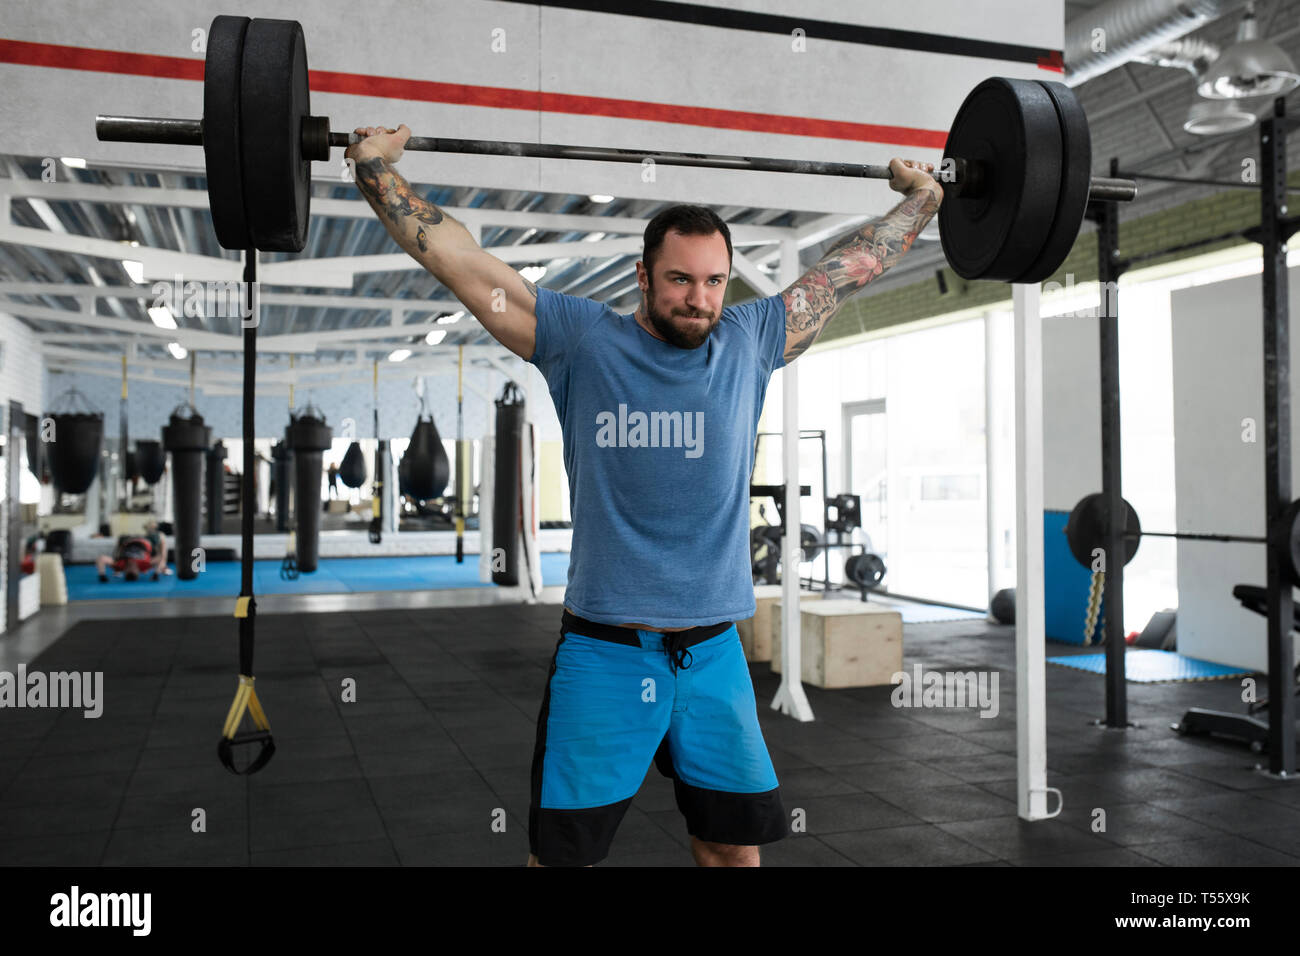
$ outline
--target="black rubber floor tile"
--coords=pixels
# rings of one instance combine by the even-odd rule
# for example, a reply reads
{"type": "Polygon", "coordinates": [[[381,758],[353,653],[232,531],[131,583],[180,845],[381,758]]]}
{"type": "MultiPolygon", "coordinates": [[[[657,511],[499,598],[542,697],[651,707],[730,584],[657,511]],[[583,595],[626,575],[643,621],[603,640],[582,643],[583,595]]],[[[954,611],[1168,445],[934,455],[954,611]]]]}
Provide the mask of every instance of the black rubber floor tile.
{"type": "MultiPolygon", "coordinates": [[[[147,748],[140,753],[134,769],[138,772],[166,771],[188,767],[202,767],[218,761],[216,750],[216,740],[212,739],[203,747],[190,746],[147,748]]],[[[216,730],[219,737],[220,728],[216,730]]]]}
{"type": "Polygon", "coordinates": [[[927,761],[927,765],[944,773],[969,783],[980,783],[998,780],[1015,779],[1017,775],[1017,761],[1014,755],[991,753],[982,755],[949,757],[938,757],[927,761]]]}
{"type": "Polygon", "coordinates": [[[945,733],[937,734],[932,733],[905,737],[895,740],[880,740],[879,747],[912,760],[927,761],[932,758],[988,755],[996,751],[954,734],[945,733]]]}
{"type": "Polygon", "coordinates": [[[1255,796],[1264,797],[1278,788],[1287,789],[1291,782],[1281,782],[1256,769],[1266,758],[1238,755],[1234,759],[1203,763],[1191,762],[1171,765],[1167,768],[1182,775],[1208,781],[1223,787],[1238,791],[1249,791],[1255,796]]]}
{"type": "Polygon", "coordinates": [[[251,866],[321,867],[376,866],[400,866],[396,851],[388,838],[352,843],[344,843],[327,846],[320,846],[251,853],[251,866]]]}
{"type": "MultiPolygon", "coordinates": [[[[339,780],[364,776],[361,763],[355,755],[339,756],[325,758],[282,755],[278,752],[264,768],[257,773],[260,783],[267,785],[339,780]]],[[[238,757],[241,766],[246,765],[252,754],[246,753],[238,757]]],[[[222,768],[223,773],[229,773],[222,768]]]]}
{"type": "Polygon", "coordinates": [[[1015,801],[1004,799],[973,785],[919,789],[875,791],[875,796],[924,821],[932,823],[992,818],[1002,816],[1017,816],[1017,806],[1015,801]]]}
{"type": "Polygon", "coordinates": [[[441,799],[425,801],[410,801],[404,804],[387,804],[380,807],[379,812],[391,837],[395,843],[413,836],[441,833],[462,833],[491,832],[494,820],[500,819],[500,812],[503,808],[501,798],[485,787],[474,790],[465,790],[445,795],[441,799]]]}
{"type": "Polygon", "coordinates": [[[1228,788],[1200,778],[1188,776],[1164,768],[1141,768],[1126,770],[1088,771],[1070,774],[1071,778],[1116,792],[1127,798],[1154,803],[1169,800],[1190,799],[1204,796],[1232,793],[1228,788]]]}
{"type": "Polygon", "coordinates": [[[374,805],[366,802],[319,812],[307,813],[292,811],[282,814],[258,813],[250,814],[248,825],[251,852],[268,852],[289,849],[388,839],[384,823],[374,805]]]}
{"type": "MultiPolygon", "coordinates": [[[[366,782],[375,802],[381,809],[414,806],[436,806],[464,795],[476,797],[485,795],[490,789],[480,775],[471,770],[466,769],[435,773],[422,773],[371,778],[366,782]]],[[[525,775],[521,785],[525,787],[529,784],[525,775]]]]}
{"type": "Polygon", "coordinates": [[[511,821],[511,830],[506,833],[494,833],[485,829],[481,832],[413,835],[393,841],[401,864],[405,866],[440,867],[518,867],[526,864],[529,855],[526,827],[521,832],[516,821],[511,821]]]}
{"type": "MultiPolygon", "coordinates": [[[[959,738],[979,745],[989,751],[1015,754],[1017,750],[1017,733],[1015,728],[1000,730],[989,730],[963,733],[959,734],[959,738]]],[[[1048,745],[1049,752],[1051,749],[1051,740],[1049,734],[1048,745]]]]}
{"type": "Polygon", "coordinates": [[[1162,806],[1147,804],[1119,804],[1111,807],[1103,804],[1096,808],[1079,808],[1077,817],[1070,820],[1105,840],[1127,847],[1136,847],[1144,844],[1173,842],[1222,836],[1222,830],[1162,806]],[[1097,813],[1097,809],[1104,811],[1104,815],[1097,813]],[[1097,829],[1104,824],[1104,830],[1097,829]]]}
{"type": "Polygon", "coordinates": [[[939,829],[976,846],[993,857],[1013,862],[1031,856],[1047,856],[1078,852],[1091,852],[1102,847],[1096,837],[1055,820],[1026,821],[1016,817],[1000,817],[991,819],[935,824],[939,829]]]}
{"type": "Polygon", "coordinates": [[[249,861],[247,846],[247,822],[240,820],[238,825],[218,832],[192,833],[188,826],[120,829],[112,832],[103,856],[102,866],[246,866],[249,861]]]}
{"type": "Polygon", "coordinates": [[[820,835],[820,839],[830,848],[857,864],[863,866],[946,866],[995,861],[994,856],[951,834],[927,825],[908,825],[865,831],[820,835]]]}
{"type": "Polygon", "coordinates": [[[534,747],[534,742],[530,739],[499,743],[490,741],[470,744],[459,744],[466,759],[474,766],[480,768],[499,768],[518,767],[526,769],[531,766],[534,747]]]}
{"type": "Polygon", "coordinates": [[[1156,800],[1150,801],[1156,805],[1229,833],[1248,835],[1286,827],[1300,827],[1300,809],[1270,801],[1263,800],[1245,793],[1221,793],[1213,795],[1191,798],[1156,800]]]}
{"type": "Polygon", "coordinates": [[[114,829],[145,827],[157,827],[167,822],[192,828],[196,820],[195,811],[202,809],[204,824],[211,833],[233,821],[244,822],[248,815],[247,797],[242,787],[220,792],[211,791],[201,794],[174,792],[135,797],[123,800],[119,806],[114,829]]]}
{"type": "Polygon", "coordinates": [[[105,848],[110,837],[110,831],[105,831],[60,835],[52,835],[5,839],[0,842],[0,866],[45,867],[98,867],[105,848]]]}
{"type": "Polygon", "coordinates": [[[370,779],[417,774],[433,774],[464,771],[473,771],[474,767],[458,749],[438,745],[423,748],[372,753],[362,751],[357,758],[365,776],[370,779]]]}
{"type": "Polygon", "coordinates": [[[859,792],[855,787],[826,770],[818,767],[807,767],[782,771],[778,776],[783,799],[805,799],[811,797],[859,792]]]}
{"type": "Polygon", "coordinates": [[[1134,847],[1134,851],[1165,866],[1188,867],[1223,866],[1275,866],[1296,867],[1297,858],[1248,839],[1230,834],[1212,838],[1161,844],[1151,844],[1134,847]]]}
{"type": "Polygon", "coordinates": [[[0,811],[0,847],[9,840],[60,835],[91,833],[110,830],[113,826],[118,807],[117,802],[107,803],[89,802],[83,805],[25,806],[6,808],[0,811]]]}
{"type": "Polygon", "coordinates": [[[125,794],[132,774],[129,770],[74,777],[44,778],[24,775],[13,781],[0,798],[0,820],[8,809],[19,807],[39,808],[78,807],[96,807],[107,804],[115,806],[125,794]]]}
{"type": "Polygon", "coordinates": [[[830,773],[862,791],[909,789],[928,787],[955,786],[964,782],[961,778],[918,762],[903,760],[893,760],[886,762],[834,767],[829,769],[830,773]]]}
{"type": "Polygon", "coordinates": [[[1015,861],[1012,865],[1024,867],[1152,867],[1162,865],[1156,861],[1127,849],[1119,848],[1108,848],[1089,852],[1071,853],[1052,856],[1025,858],[1015,861]]]}
{"type": "Polygon", "coordinates": [[[819,836],[846,831],[875,829],[900,826],[918,822],[918,818],[868,793],[850,794],[808,798],[795,803],[782,798],[787,813],[793,821],[798,811],[803,811],[801,818],[809,834],[819,836]]]}
{"type": "Polygon", "coordinates": [[[80,753],[64,753],[46,754],[43,749],[29,758],[21,773],[24,780],[54,780],[133,771],[143,749],[138,745],[80,753]]]}
{"type": "Polygon", "coordinates": [[[392,716],[407,714],[425,714],[430,712],[425,703],[417,698],[404,697],[384,700],[360,700],[348,702],[339,701],[333,702],[338,714],[349,724],[355,719],[367,717],[392,716]]]}
{"type": "Polygon", "coordinates": [[[760,865],[766,867],[854,867],[858,864],[817,837],[806,834],[792,834],[784,839],[760,846],[760,865]]]}
{"type": "Polygon", "coordinates": [[[779,777],[783,773],[793,769],[813,767],[812,763],[803,756],[785,749],[773,746],[769,741],[767,745],[768,754],[779,777]]]}
{"type": "Polygon", "coordinates": [[[306,813],[321,812],[374,803],[368,780],[358,777],[313,782],[273,784],[262,780],[260,773],[249,778],[246,802],[250,812],[255,815],[282,815],[297,812],[306,813]]]}

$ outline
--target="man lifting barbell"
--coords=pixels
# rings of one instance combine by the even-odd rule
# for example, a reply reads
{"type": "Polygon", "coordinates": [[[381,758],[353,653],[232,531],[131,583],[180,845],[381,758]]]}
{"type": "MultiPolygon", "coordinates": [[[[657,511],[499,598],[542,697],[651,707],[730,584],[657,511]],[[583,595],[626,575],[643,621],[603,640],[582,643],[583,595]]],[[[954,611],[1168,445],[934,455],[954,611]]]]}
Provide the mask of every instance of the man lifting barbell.
{"type": "Polygon", "coordinates": [[[789,830],[777,779],[760,730],[750,675],[733,621],[751,616],[755,609],[748,555],[748,485],[755,433],[770,375],[806,351],[847,298],[898,262],[944,198],[926,163],[894,159],[890,186],[906,196],[892,211],[846,236],[783,293],[739,306],[723,306],[733,256],[728,226],[706,206],[676,205],[657,213],[646,228],[644,254],[636,269],[643,300],[633,315],[623,317],[601,303],[539,288],[480,247],[461,224],[419,195],[394,169],[411,131],[358,128],[362,141],[348,148],[359,187],[397,243],[448,287],[499,342],[543,372],[561,422],[572,497],[573,543],[561,630],[539,716],[529,813],[530,865],[590,865],[602,860],[652,761],[671,780],[700,866],[757,866],[759,845],[782,839],[789,830]]]}

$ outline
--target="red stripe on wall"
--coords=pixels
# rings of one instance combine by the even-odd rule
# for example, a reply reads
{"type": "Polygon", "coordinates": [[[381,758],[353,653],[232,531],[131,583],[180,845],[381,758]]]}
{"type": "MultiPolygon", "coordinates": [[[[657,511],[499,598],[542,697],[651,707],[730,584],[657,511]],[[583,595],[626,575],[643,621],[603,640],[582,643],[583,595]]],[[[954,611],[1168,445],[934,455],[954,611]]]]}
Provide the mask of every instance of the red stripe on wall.
{"type": "MultiPolygon", "coordinates": [[[[328,71],[311,70],[310,87],[315,92],[327,92],[390,99],[589,116],[593,115],[672,124],[942,149],[948,136],[944,131],[722,109],[507,88],[490,87],[328,71]]],[[[201,81],[204,73],[203,60],[0,39],[0,63],[201,81]]]]}

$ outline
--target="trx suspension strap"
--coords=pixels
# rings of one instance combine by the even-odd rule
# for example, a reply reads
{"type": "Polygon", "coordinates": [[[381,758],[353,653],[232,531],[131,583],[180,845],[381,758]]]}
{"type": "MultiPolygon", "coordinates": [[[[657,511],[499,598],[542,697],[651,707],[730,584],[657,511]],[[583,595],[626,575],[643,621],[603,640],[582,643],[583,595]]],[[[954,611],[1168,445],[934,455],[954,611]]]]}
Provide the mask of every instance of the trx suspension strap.
{"type": "Polygon", "coordinates": [[[456,456],[457,473],[456,480],[456,564],[463,563],[464,552],[465,502],[468,495],[467,482],[464,475],[465,468],[463,434],[463,369],[464,345],[458,347],[458,372],[456,456]]]}
{"type": "Polygon", "coordinates": [[[369,528],[369,541],[375,545],[382,542],[382,502],[386,461],[385,449],[380,439],[379,426],[378,393],[378,360],[373,362],[373,407],[374,437],[376,441],[374,476],[372,487],[372,518],[369,528]]]}
{"type": "Polygon", "coordinates": [[[269,724],[255,691],[253,669],[255,602],[253,594],[254,440],[256,337],[260,316],[260,306],[255,296],[257,249],[246,250],[243,274],[245,309],[242,442],[243,446],[243,469],[241,499],[241,588],[234,613],[239,623],[239,686],[227,716],[218,747],[218,757],[233,774],[254,774],[268,763],[276,750],[269,724]],[[253,743],[261,744],[259,753],[243,771],[236,768],[233,758],[233,747],[253,743]],[[250,715],[255,729],[244,732],[237,731],[246,711],[250,715]]]}
{"type": "Polygon", "coordinates": [[[119,414],[120,450],[120,458],[122,485],[122,496],[120,509],[124,515],[129,511],[131,470],[129,463],[127,408],[128,389],[127,384],[127,356],[125,352],[122,356],[122,383],[119,414]]]}

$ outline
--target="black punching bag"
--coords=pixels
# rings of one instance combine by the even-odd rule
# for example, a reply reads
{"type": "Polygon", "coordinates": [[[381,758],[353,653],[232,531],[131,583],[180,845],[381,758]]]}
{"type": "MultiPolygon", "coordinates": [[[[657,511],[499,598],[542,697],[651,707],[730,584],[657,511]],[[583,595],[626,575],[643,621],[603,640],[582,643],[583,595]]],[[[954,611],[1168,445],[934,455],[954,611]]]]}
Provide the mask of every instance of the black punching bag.
{"type": "Polygon", "coordinates": [[[207,534],[221,534],[224,506],[224,472],[223,463],[228,451],[220,440],[206,452],[206,489],[207,511],[207,534]]]}
{"type": "Polygon", "coordinates": [[[493,561],[493,582],[499,585],[514,586],[519,583],[519,561],[517,549],[521,516],[519,461],[520,445],[525,417],[525,403],[521,392],[515,382],[508,382],[496,403],[496,420],[493,517],[492,522],[494,555],[498,549],[504,552],[504,570],[496,570],[497,562],[493,561]]]}
{"type": "Polygon", "coordinates": [[[275,444],[272,449],[273,469],[273,481],[275,488],[275,531],[280,532],[287,532],[290,501],[290,486],[293,472],[292,463],[293,454],[286,439],[275,444]]]}
{"type": "Polygon", "coordinates": [[[58,491],[71,494],[83,494],[88,490],[97,473],[103,429],[103,415],[99,413],[64,413],[50,415],[54,425],[53,441],[47,444],[48,461],[53,482],[58,491]]]}
{"type": "Polygon", "coordinates": [[[431,417],[422,418],[418,420],[399,469],[404,492],[421,501],[442,497],[450,478],[449,460],[437,429],[431,417]],[[405,465],[405,474],[401,473],[405,465]]]}
{"type": "Polygon", "coordinates": [[[174,531],[177,577],[181,580],[191,580],[198,576],[193,566],[194,549],[199,548],[202,502],[203,457],[211,442],[211,428],[204,425],[202,417],[190,406],[181,406],[171,414],[169,422],[162,430],[162,447],[172,454],[174,531]],[[191,414],[187,416],[180,413],[186,408],[191,414]]]}
{"type": "Polygon", "coordinates": [[[136,450],[135,455],[141,478],[149,485],[156,484],[162,476],[165,469],[165,454],[159,441],[139,439],[136,443],[136,450]]]}
{"type": "Polygon", "coordinates": [[[341,462],[338,472],[338,476],[345,486],[352,488],[360,488],[365,482],[367,478],[367,473],[365,461],[359,442],[354,441],[350,445],[341,462]]]}
{"type": "Polygon", "coordinates": [[[291,422],[287,430],[288,441],[294,455],[296,539],[296,559],[298,570],[307,574],[317,569],[321,506],[322,453],[332,445],[332,431],[321,415],[314,415],[309,411],[297,417],[291,415],[291,422]]]}

